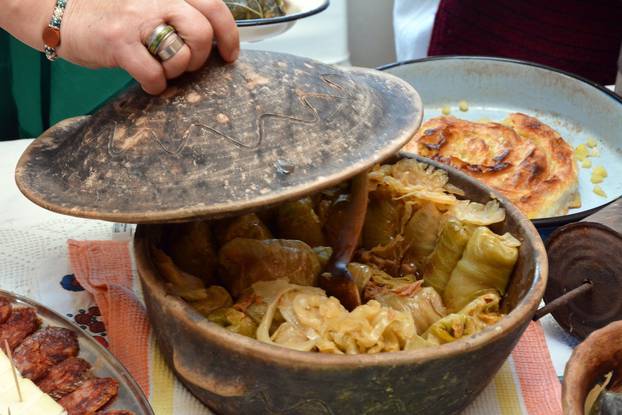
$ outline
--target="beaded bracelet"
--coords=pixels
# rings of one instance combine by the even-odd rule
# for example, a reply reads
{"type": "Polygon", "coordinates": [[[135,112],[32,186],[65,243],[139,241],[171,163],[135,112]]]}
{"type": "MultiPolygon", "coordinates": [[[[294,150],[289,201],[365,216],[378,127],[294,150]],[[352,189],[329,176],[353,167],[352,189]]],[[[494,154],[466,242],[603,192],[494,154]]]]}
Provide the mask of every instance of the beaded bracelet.
{"type": "Polygon", "coordinates": [[[44,44],[44,51],[47,58],[52,62],[58,58],[55,48],[59,46],[61,41],[60,30],[61,23],[67,2],[67,0],[56,0],[56,4],[48,25],[44,30],[42,36],[44,44]]]}

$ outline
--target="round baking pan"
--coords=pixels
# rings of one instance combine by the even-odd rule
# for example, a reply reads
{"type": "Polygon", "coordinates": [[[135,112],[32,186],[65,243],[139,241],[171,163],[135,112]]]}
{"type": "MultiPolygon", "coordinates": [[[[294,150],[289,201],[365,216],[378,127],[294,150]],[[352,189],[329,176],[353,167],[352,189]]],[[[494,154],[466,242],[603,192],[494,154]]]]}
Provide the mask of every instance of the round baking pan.
{"type": "Polygon", "coordinates": [[[578,76],[546,66],[524,61],[490,57],[444,56],[389,64],[380,68],[411,83],[421,95],[425,110],[424,120],[442,115],[442,108],[448,106],[455,117],[475,121],[483,120],[500,121],[511,113],[520,112],[536,117],[556,130],[574,148],[592,138],[596,139],[599,156],[590,158],[593,167],[602,165],[608,171],[608,176],[600,185],[607,196],[603,197],[594,193],[590,169],[579,167],[579,189],[582,203],[580,208],[572,209],[564,216],[534,219],[534,223],[544,238],[559,226],[582,219],[616,199],[622,195],[622,141],[622,98],[599,85],[578,76]],[[459,111],[458,102],[465,100],[468,105],[468,111],[459,111]]]}

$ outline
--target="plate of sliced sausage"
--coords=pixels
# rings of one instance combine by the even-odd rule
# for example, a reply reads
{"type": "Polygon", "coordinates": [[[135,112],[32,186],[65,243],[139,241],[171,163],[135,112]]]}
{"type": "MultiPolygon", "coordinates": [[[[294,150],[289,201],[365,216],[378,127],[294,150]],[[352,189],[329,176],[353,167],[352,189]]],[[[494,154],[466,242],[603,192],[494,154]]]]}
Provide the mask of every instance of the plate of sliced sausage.
{"type": "Polygon", "coordinates": [[[153,415],[154,413],[141,389],[124,366],[104,347],[80,328],[61,315],[48,308],[29,299],[0,289],[0,415],[10,415],[41,413],[53,415],[83,415],[87,414],[110,415],[153,415]]]}

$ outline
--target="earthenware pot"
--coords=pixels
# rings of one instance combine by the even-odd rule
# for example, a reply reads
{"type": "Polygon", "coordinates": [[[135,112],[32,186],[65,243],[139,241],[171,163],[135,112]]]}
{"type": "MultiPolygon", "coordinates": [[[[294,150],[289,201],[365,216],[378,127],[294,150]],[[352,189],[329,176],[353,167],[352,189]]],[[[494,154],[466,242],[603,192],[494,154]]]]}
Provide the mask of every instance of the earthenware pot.
{"type": "MultiPolygon", "coordinates": [[[[455,414],[471,403],[490,381],[508,356],[529,322],[543,295],[547,277],[547,260],[543,245],[533,225],[511,205],[488,188],[452,168],[449,175],[451,183],[463,189],[470,200],[485,202],[496,196],[507,210],[506,220],[496,228],[497,232],[509,231],[522,241],[518,259],[503,306],[511,311],[500,322],[471,337],[438,347],[411,351],[365,355],[333,355],[296,351],[270,345],[236,334],[208,321],[178,297],[168,294],[150,258],[148,244],[154,225],[139,225],[134,242],[136,261],[150,320],[164,356],[179,378],[201,401],[220,414],[438,414],[455,414]]],[[[432,162],[437,168],[448,168],[432,162]]]]}
{"type": "MultiPolygon", "coordinates": [[[[565,415],[584,415],[584,409],[586,398],[591,389],[609,372],[614,371],[612,384],[622,385],[622,321],[617,321],[591,333],[573,352],[570,359],[565,368],[562,392],[562,402],[565,415]]],[[[622,409],[622,395],[618,394],[617,396],[612,394],[609,406],[613,408],[622,409]]],[[[616,411],[610,414],[620,413],[616,411]]]]}

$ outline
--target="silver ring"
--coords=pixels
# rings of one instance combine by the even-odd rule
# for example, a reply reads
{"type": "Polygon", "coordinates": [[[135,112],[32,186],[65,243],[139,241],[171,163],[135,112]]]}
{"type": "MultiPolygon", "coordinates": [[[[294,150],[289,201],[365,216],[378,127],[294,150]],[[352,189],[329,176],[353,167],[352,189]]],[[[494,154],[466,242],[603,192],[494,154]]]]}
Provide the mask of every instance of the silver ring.
{"type": "Polygon", "coordinates": [[[161,44],[157,51],[157,54],[161,60],[161,61],[165,61],[173,57],[185,44],[183,40],[176,32],[172,32],[162,40],[161,44]]]}
{"type": "Polygon", "coordinates": [[[161,24],[154,29],[146,40],[145,45],[150,53],[154,56],[159,57],[162,62],[173,57],[183,46],[185,44],[183,40],[176,32],[173,26],[161,24]]]}
{"type": "Polygon", "coordinates": [[[156,52],[160,45],[163,39],[169,34],[174,31],[174,27],[164,24],[159,24],[150,34],[145,42],[145,46],[147,47],[149,51],[152,55],[156,55],[156,52]]]}

